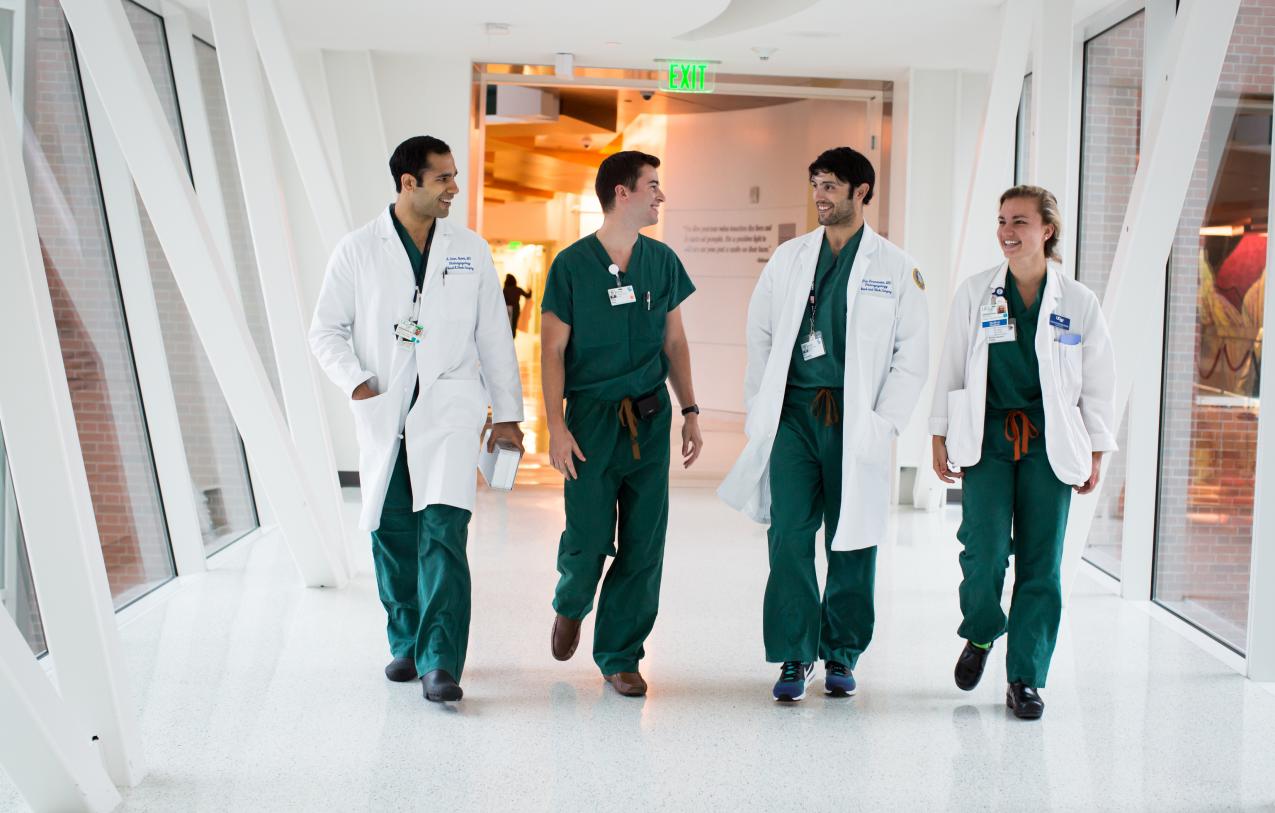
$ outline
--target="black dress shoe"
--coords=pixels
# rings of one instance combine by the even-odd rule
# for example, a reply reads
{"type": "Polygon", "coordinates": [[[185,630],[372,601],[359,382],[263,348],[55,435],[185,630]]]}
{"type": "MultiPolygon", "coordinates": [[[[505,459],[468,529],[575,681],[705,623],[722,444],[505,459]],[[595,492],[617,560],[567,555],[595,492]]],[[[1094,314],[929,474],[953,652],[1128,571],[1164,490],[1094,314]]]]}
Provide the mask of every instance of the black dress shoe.
{"type": "Polygon", "coordinates": [[[421,678],[423,694],[426,699],[433,702],[449,702],[462,700],[463,691],[453,677],[445,670],[440,669],[431,671],[421,678]]]}
{"type": "Polygon", "coordinates": [[[958,688],[967,691],[974,689],[978,684],[983,673],[986,661],[990,652],[990,647],[986,649],[976,646],[968,640],[958,658],[954,672],[955,682],[958,688]]]}
{"type": "Polygon", "coordinates": [[[394,658],[385,668],[385,675],[390,681],[397,682],[408,682],[418,678],[413,659],[409,658],[394,658]]]}
{"type": "Polygon", "coordinates": [[[1007,706],[1012,710],[1015,716],[1021,719],[1039,719],[1044,713],[1044,704],[1036,688],[1029,687],[1021,683],[1011,683],[1008,687],[1006,697],[1007,706]]]}

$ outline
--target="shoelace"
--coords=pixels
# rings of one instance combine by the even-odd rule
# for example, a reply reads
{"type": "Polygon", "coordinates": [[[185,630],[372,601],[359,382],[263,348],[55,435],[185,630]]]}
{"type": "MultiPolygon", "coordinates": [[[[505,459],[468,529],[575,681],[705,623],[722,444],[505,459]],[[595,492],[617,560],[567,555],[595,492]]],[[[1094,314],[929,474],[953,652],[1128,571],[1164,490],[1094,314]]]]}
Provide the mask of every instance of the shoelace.
{"type": "Polygon", "coordinates": [[[781,670],[781,681],[791,681],[804,680],[805,671],[804,664],[799,661],[790,661],[784,663],[781,670]]]}
{"type": "Polygon", "coordinates": [[[839,677],[844,677],[849,675],[850,673],[846,666],[837,662],[828,662],[827,665],[826,670],[828,674],[839,677]]]}

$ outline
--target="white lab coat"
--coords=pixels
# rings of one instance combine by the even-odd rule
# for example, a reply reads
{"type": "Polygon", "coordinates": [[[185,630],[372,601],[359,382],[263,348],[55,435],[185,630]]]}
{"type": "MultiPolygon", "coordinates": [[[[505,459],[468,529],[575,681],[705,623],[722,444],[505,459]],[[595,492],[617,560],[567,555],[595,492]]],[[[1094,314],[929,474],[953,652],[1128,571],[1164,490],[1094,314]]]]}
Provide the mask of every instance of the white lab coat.
{"type": "MultiPolygon", "coordinates": [[[[885,538],[890,497],[892,440],[908,421],[924,384],[928,365],[928,323],[922,278],[913,260],[866,225],[848,281],[843,424],[841,515],[831,549],[841,551],[872,548],[885,538]]],[[[822,227],[779,246],[761,274],[749,307],[747,333],[748,357],[745,387],[747,445],[717,493],[728,504],[760,523],[769,523],[771,503],[769,469],[772,446],[779,423],[793,348],[807,311],[808,296],[825,234],[822,227]]]]}
{"type": "Polygon", "coordinates": [[[341,239],[329,262],[309,333],[311,347],[323,370],[347,397],[367,379],[378,395],[365,400],[349,400],[357,435],[362,502],[360,529],[376,530],[400,441],[405,437],[414,511],[434,503],[474,509],[479,438],[490,403],[494,422],[522,421],[523,415],[518,365],[498,276],[488,244],[473,231],[439,218],[428,261],[419,320],[425,328],[418,345],[407,345],[395,339],[395,324],[411,315],[415,283],[412,266],[387,209],[374,220],[341,239]],[[409,411],[412,392],[419,377],[420,395],[409,411]]]}
{"type": "MultiPolygon", "coordinates": [[[[1035,343],[1045,417],[1044,433],[1047,457],[1058,480],[1070,485],[1081,485],[1090,478],[1093,451],[1110,452],[1117,448],[1114,432],[1116,382],[1114,353],[1100,303],[1091,290],[1067,276],[1057,264],[1050,261],[1042,291],[1035,343]],[[1057,340],[1065,330],[1049,323],[1055,313],[1071,322],[1066,330],[1081,336],[1079,345],[1064,344],[1057,340]]],[[[929,428],[932,435],[945,436],[949,462],[961,469],[976,464],[981,458],[987,389],[988,345],[986,332],[979,327],[980,307],[990,302],[996,289],[1004,287],[1008,266],[1007,262],[965,280],[954,297],[935,387],[929,428]]]]}

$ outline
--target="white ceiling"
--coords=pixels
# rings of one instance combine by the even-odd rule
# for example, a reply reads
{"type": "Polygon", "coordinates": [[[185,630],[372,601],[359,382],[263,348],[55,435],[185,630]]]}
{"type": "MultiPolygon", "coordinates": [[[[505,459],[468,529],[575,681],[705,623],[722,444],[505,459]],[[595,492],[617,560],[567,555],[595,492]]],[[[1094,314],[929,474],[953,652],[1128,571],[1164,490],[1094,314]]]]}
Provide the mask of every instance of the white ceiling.
{"type": "MultiPolygon", "coordinates": [[[[1000,19],[1000,0],[768,0],[759,12],[756,0],[642,0],[635,4],[590,0],[468,0],[445,3],[430,0],[277,0],[295,47],[308,48],[429,52],[441,56],[465,56],[476,61],[552,64],[554,52],[573,52],[578,66],[652,68],[656,58],[720,59],[719,72],[892,80],[908,67],[986,71],[992,66],[1000,19]],[[740,33],[690,40],[677,38],[718,19],[724,17],[770,20],[740,33]],[[488,36],[483,29],[486,22],[507,23],[511,28],[508,36],[488,36]],[[750,50],[758,45],[777,49],[769,60],[763,62],[750,50]]],[[[1121,0],[1075,0],[1076,20],[1121,0]]],[[[183,0],[196,9],[207,0],[183,0]]]]}

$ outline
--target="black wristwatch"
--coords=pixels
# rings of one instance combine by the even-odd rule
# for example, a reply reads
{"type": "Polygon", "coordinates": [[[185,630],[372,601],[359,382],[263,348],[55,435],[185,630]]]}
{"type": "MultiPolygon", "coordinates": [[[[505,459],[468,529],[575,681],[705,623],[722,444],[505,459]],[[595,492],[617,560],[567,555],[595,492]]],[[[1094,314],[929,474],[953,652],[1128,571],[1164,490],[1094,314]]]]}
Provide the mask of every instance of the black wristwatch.
{"type": "Polygon", "coordinates": [[[700,414],[700,409],[697,405],[693,404],[692,405],[685,407],[681,410],[681,414],[685,416],[692,413],[697,415],[700,414]]]}

